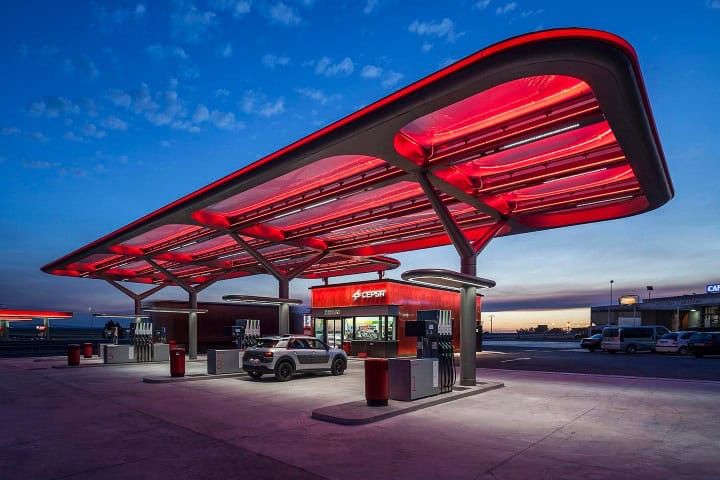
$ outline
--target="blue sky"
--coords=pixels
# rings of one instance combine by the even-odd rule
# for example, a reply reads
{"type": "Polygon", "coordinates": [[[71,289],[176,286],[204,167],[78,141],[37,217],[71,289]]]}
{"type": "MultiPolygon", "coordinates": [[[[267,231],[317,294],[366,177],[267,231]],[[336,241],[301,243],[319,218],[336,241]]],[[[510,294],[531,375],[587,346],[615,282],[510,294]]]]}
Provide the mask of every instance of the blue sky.
{"type": "MultiPolygon", "coordinates": [[[[162,2],[0,2],[0,56],[2,63],[0,110],[0,213],[0,303],[7,308],[58,308],[86,311],[130,310],[131,302],[102,281],[55,277],[40,272],[39,267],[360,108],[456,60],[508,37],[541,29],[572,26],[602,29],[622,36],[636,48],[677,196],[655,212],[620,220],[498,239],[479,256],[478,274],[497,281],[498,286],[486,294],[487,311],[568,308],[608,302],[610,278],[617,293],[644,294],[646,285],[654,285],[656,296],[704,291],[704,285],[720,281],[720,225],[717,219],[720,179],[717,79],[720,73],[720,0],[673,2],[374,1],[321,1],[198,0],[162,2]]],[[[276,294],[276,281],[265,276],[221,282],[201,294],[201,300],[218,300],[224,293],[276,294]]],[[[391,277],[406,269],[422,267],[458,268],[457,256],[450,247],[395,256],[404,263],[391,277]]],[[[291,295],[306,299],[309,281],[293,281],[291,295]]],[[[185,298],[180,289],[160,293],[157,298],[185,298]]]]}

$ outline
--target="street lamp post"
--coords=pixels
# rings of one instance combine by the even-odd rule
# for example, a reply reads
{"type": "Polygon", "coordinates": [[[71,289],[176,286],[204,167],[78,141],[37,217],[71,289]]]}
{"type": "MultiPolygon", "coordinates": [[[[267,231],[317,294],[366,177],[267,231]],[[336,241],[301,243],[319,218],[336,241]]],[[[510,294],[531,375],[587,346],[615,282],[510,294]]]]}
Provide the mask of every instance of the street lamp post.
{"type": "Polygon", "coordinates": [[[651,298],[651,293],[654,289],[653,286],[648,286],[646,287],[648,295],[648,300],[652,299],[651,298]]]}
{"type": "Polygon", "coordinates": [[[607,322],[608,326],[610,323],[610,312],[613,301],[612,299],[613,297],[612,292],[614,280],[610,280],[610,301],[608,305],[608,309],[607,322]]]}
{"type": "Polygon", "coordinates": [[[493,327],[493,314],[488,315],[490,316],[490,332],[492,335],[493,327]]]}

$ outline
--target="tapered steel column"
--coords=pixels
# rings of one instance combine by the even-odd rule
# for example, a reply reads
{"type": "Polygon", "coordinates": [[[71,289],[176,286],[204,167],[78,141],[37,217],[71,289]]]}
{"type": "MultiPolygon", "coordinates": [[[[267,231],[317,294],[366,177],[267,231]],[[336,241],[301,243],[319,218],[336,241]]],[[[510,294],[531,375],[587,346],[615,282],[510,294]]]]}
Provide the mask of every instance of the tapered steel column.
{"type": "Polygon", "coordinates": [[[45,327],[44,334],[45,339],[49,340],[50,338],[50,320],[47,318],[43,319],[43,321],[45,327]]]}
{"type": "MultiPolygon", "coordinates": [[[[189,359],[197,359],[197,312],[194,311],[189,313],[188,338],[189,359]]],[[[189,292],[189,305],[190,309],[197,309],[197,292],[189,292]]]]}
{"type": "Polygon", "coordinates": [[[7,321],[0,321],[0,338],[8,338],[9,334],[9,322],[7,321]]]}
{"type": "MultiPolygon", "coordinates": [[[[476,386],[476,327],[477,323],[476,314],[476,303],[477,289],[473,286],[466,286],[461,289],[460,335],[460,386],[476,386]]],[[[476,276],[476,256],[461,256],[461,273],[476,276]]]]}
{"type": "MultiPolygon", "coordinates": [[[[278,327],[279,329],[279,334],[289,334],[289,304],[285,303],[280,303],[278,307],[279,323],[278,327]]],[[[279,298],[285,299],[289,299],[289,280],[285,279],[278,279],[279,283],[279,298]]]]}

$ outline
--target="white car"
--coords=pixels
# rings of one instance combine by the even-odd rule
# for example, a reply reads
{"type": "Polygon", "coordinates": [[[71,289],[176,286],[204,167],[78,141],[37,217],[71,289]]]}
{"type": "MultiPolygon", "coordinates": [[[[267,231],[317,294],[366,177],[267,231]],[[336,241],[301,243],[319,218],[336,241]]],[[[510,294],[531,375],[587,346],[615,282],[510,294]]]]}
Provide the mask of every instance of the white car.
{"type": "Polygon", "coordinates": [[[677,353],[681,355],[687,354],[689,350],[688,343],[689,338],[696,332],[690,331],[678,331],[664,334],[656,343],[656,352],[661,353],[677,353]]]}

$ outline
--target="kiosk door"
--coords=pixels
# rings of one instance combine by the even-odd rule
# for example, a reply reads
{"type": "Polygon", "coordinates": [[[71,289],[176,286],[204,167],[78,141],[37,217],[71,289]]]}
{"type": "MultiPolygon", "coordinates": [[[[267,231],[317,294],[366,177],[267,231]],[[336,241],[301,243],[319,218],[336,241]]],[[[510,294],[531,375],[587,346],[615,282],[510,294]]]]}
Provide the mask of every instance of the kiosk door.
{"type": "Polygon", "coordinates": [[[342,348],[342,341],[343,323],[342,319],[338,318],[329,318],[324,320],[325,324],[326,339],[326,343],[332,348],[342,348]]]}

